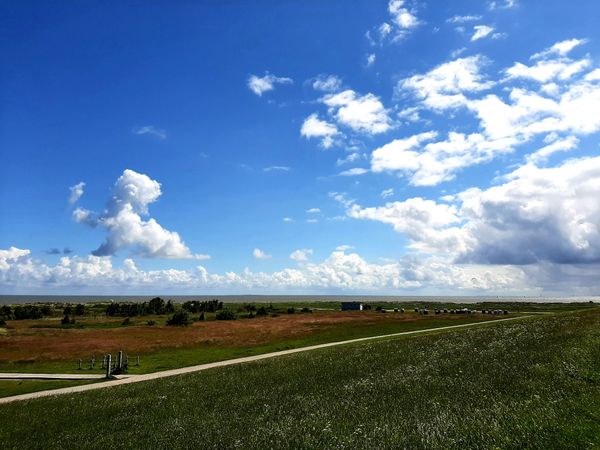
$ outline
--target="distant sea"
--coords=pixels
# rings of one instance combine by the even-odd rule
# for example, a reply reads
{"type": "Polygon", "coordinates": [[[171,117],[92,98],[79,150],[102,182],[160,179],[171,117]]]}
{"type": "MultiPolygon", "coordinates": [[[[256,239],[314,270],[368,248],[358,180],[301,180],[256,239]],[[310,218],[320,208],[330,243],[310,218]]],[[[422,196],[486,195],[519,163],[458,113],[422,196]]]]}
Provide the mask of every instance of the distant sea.
{"type": "MultiPolygon", "coordinates": [[[[309,302],[362,301],[379,302],[439,302],[472,303],[489,301],[518,302],[558,302],[562,303],[575,302],[600,302],[600,296],[567,296],[563,297],[543,296],[536,297],[514,296],[380,296],[358,295],[171,295],[159,295],[165,299],[171,299],[175,302],[183,302],[191,300],[205,301],[217,298],[222,301],[236,303],[276,303],[309,302]]],[[[110,295],[94,296],[72,295],[0,295],[0,304],[51,303],[70,303],[129,302],[142,302],[150,300],[153,296],[129,295],[110,295]]]]}

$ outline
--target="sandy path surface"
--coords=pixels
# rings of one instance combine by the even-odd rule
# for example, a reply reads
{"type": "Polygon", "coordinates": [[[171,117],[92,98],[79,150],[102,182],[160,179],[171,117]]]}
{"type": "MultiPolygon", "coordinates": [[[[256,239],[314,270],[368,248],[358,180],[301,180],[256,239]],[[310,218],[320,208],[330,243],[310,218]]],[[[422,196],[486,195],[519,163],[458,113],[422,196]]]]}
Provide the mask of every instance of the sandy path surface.
{"type": "MultiPolygon", "coordinates": [[[[0,398],[0,404],[33,399],[57,395],[63,395],[140,382],[202,371],[214,368],[222,367],[273,358],[286,355],[314,350],[367,341],[402,336],[428,333],[436,331],[475,327],[500,322],[523,319],[532,316],[520,316],[510,318],[448,326],[403,332],[354,339],[321,344],[240,358],[163,371],[140,375],[133,375],[108,381],[84,385],[18,395],[4,398],[0,398]]],[[[19,374],[22,376],[27,374],[19,374]]]]}

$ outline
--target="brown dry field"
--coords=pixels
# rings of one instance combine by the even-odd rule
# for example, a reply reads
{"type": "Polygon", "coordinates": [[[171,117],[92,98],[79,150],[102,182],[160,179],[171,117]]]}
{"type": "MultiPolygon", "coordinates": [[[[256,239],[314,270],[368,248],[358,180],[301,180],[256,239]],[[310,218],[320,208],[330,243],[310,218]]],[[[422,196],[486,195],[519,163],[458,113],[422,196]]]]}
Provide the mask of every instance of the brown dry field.
{"type": "MultiPolygon", "coordinates": [[[[65,329],[57,328],[29,328],[33,325],[40,326],[48,321],[10,321],[8,333],[0,334],[0,362],[43,360],[50,361],[71,358],[76,354],[105,354],[117,348],[126,348],[131,352],[145,353],[162,349],[200,346],[233,347],[248,347],[307,336],[332,329],[341,324],[362,327],[375,326],[379,323],[399,324],[433,319],[438,317],[431,316],[425,317],[411,313],[399,314],[393,313],[316,311],[311,314],[296,314],[230,321],[216,321],[196,322],[189,327],[151,326],[144,325],[123,327],[118,325],[123,319],[109,321],[115,323],[116,328],[65,329]]],[[[459,321],[467,317],[458,315],[444,315],[439,318],[459,321]]],[[[481,315],[470,320],[485,320],[481,315]]]]}

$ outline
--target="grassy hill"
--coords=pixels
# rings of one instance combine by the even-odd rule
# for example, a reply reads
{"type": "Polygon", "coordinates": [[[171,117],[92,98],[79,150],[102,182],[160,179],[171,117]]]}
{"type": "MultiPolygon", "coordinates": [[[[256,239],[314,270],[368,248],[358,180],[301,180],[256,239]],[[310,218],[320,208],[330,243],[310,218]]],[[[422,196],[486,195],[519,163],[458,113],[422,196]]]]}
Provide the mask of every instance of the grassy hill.
{"type": "Polygon", "coordinates": [[[600,310],[595,309],[493,324],[484,327],[345,346],[205,372],[81,394],[0,406],[0,440],[3,448],[167,448],[401,448],[600,448],[600,310]]]}

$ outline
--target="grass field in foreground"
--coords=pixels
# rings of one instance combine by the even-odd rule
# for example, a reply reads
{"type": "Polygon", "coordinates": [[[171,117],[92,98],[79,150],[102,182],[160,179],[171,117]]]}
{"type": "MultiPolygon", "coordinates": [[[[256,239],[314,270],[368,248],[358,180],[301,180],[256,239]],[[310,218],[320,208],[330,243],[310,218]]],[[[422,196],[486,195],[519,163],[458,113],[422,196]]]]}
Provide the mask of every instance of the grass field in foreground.
{"type": "Polygon", "coordinates": [[[0,441],[5,448],[182,448],[497,448],[596,448],[600,446],[600,310],[593,310],[493,324],[489,326],[345,346],[127,386],[80,394],[0,406],[0,441]]]}

